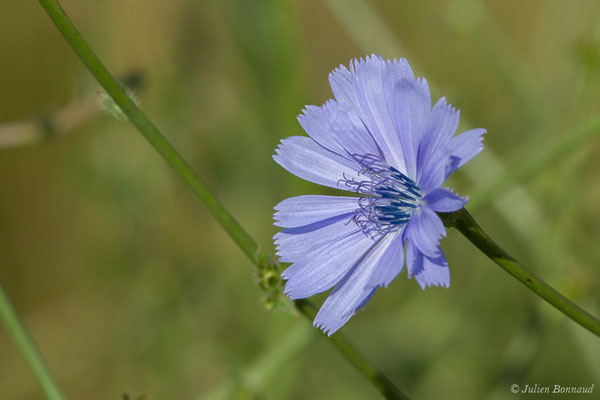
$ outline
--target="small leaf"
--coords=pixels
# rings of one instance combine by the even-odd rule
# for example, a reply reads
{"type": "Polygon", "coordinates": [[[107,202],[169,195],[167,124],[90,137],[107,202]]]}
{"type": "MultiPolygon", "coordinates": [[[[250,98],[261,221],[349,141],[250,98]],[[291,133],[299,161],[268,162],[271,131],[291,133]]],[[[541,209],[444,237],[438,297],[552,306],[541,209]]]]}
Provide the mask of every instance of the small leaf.
{"type": "MultiPolygon", "coordinates": [[[[107,112],[111,114],[114,118],[118,120],[123,121],[127,120],[127,116],[123,112],[120,107],[116,104],[112,97],[103,91],[98,91],[97,93],[100,99],[102,105],[107,112]]],[[[130,89],[126,89],[126,92],[130,99],[137,105],[139,106],[140,100],[134,92],[130,89]]]]}

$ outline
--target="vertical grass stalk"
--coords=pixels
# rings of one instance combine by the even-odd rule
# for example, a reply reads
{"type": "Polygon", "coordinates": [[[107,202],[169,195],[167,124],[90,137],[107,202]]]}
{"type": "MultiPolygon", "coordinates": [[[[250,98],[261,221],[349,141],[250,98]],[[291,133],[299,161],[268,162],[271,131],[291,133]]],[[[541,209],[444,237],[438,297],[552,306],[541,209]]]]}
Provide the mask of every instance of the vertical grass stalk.
{"type": "Polygon", "coordinates": [[[0,320],[11,338],[12,338],[23,358],[29,367],[42,390],[48,400],[64,400],[65,398],[49,370],[41,354],[23,324],[20,320],[3,288],[0,283],[0,320]]]}

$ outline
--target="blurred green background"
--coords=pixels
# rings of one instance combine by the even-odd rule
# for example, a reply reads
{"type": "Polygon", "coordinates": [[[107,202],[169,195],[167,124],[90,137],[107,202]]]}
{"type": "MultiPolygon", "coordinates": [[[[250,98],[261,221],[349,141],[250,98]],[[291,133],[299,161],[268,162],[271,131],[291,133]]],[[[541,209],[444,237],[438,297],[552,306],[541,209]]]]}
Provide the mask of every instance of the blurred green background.
{"type": "MultiPolygon", "coordinates": [[[[2,1],[0,9],[0,279],[69,399],[120,399],[121,393],[147,394],[149,399],[353,399],[378,398],[374,389],[301,317],[263,310],[253,268],[200,203],[133,128],[98,109],[97,85],[36,2],[2,1]]],[[[462,112],[461,128],[486,127],[485,151],[450,180],[449,185],[474,199],[523,162],[544,152],[549,145],[577,134],[579,127],[600,114],[600,4],[597,0],[564,1],[470,0],[406,2],[323,0],[292,1],[196,0],[150,1],[133,0],[63,1],[63,6],[108,68],[117,75],[137,82],[141,106],[269,254],[273,251],[272,205],[287,197],[326,190],[293,177],[270,159],[280,138],[304,134],[295,118],[305,104],[321,104],[331,96],[326,75],[336,66],[369,53],[408,59],[417,75],[427,77],[436,100],[442,94],[462,112]]],[[[509,385],[595,385],[595,394],[569,398],[597,398],[600,388],[600,342],[547,305],[477,251],[455,231],[442,243],[453,273],[451,288],[422,290],[403,273],[342,329],[356,345],[414,399],[493,399],[540,398],[544,395],[513,395],[509,385]]],[[[592,138],[537,170],[533,178],[514,185],[472,211],[482,226],[505,248],[565,294],[597,315],[600,311],[600,167],[598,141],[592,138]]],[[[6,333],[0,329],[0,399],[38,399],[43,396],[6,333]]]]}

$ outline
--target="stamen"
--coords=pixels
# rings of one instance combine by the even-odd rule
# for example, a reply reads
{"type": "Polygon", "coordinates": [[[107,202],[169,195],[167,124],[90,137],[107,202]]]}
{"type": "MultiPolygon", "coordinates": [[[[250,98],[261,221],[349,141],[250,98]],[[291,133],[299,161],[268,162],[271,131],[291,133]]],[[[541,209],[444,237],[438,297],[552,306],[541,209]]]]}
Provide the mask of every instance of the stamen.
{"type": "Polygon", "coordinates": [[[420,187],[411,179],[393,167],[379,157],[371,154],[353,156],[362,168],[357,176],[365,176],[364,180],[349,179],[345,176],[340,182],[357,193],[359,197],[358,202],[359,207],[354,214],[351,219],[365,234],[375,240],[379,239],[384,235],[399,229],[409,221],[415,208],[419,205],[422,197],[420,187]]]}

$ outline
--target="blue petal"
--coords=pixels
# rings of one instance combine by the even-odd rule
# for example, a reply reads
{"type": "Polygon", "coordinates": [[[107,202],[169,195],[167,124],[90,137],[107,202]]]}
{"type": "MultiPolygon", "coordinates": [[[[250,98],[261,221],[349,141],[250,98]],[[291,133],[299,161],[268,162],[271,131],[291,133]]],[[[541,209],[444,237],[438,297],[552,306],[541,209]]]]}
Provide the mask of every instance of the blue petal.
{"type": "Polygon", "coordinates": [[[416,257],[418,254],[422,254],[415,246],[410,240],[406,242],[406,257],[407,275],[409,279],[414,275],[419,274],[423,269],[423,264],[421,258],[416,257]]]}
{"type": "Polygon", "coordinates": [[[380,151],[371,135],[356,113],[356,112],[348,108],[342,108],[335,100],[329,100],[323,107],[323,115],[327,125],[331,133],[335,138],[336,142],[343,147],[350,156],[357,155],[371,154],[381,156],[380,151]]]}
{"type": "Polygon", "coordinates": [[[354,73],[350,77],[353,86],[351,91],[345,84],[342,91],[332,86],[336,99],[341,106],[347,105],[354,110],[371,134],[386,160],[401,171],[406,172],[405,164],[402,152],[402,147],[389,113],[384,92],[384,87],[395,82],[383,82],[383,76],[386,66],[385,61],[380,57],[372,55],[365,60],[353,60],[351,67],[354,73]]]}
{"type": "Polygon", "coordinates": [[[443,188],[437,188],[427,194],[423,199],[429,208],[437,212],[450,212],[455,211],[463,207],[468,202],[468,198],[464,198],[456,194],[449,189],[443,188]]]}
{"type": "Polygon", "coordinates": [[[308,254],[323,246],[336,242],[356,231],[356,225],[351,220],[353,213],[349,213],[333,217],[301,227],[285,229],[278,233],[274,237],[277,248],[276,255],[280,257],[280,262],[294,262],[300,260],[308,254]]]}
{"type": "Polygon", "coordinates": [[[328,150],[321,146],[312,139],[307,137],[292,136],[282,140],[280,145],[276,151],[277,154],[273,156],[274,160],[284,168],[293,174],[301,178],[321,185],[344,190],[349,189],[339,181],[345,177],[348,179],[357,179],[359,167],[357,163],[328,150]]]}
{"type": "Polygon", "coordinates": [[[414,80],[415,78],[412,70],[407,60],[403,58],[400,59],[388,60],[385,61],[385,69],[383,77],[384,82],[394,82],[405,79],[414,80]]]}
{"type": "Polygon", "coordinates": [[[416,163],[418,143],[424,128],[431,105],[429,89],[424,79],[415,80],[412,70],[406,59],[385,61],[379,56],[372,55],[366,59],[352,60],[349,70],[342,65],[330,74],[330,83],[337,102],[341,108],[354,111],[374,139],[384,158],[393,166],[412,178],[416,178],[416,163]]]}
{"type": "Polygon", "coordinates": [[[321,107],[313,106],[306,106],[306,107],[302,114],[298,116],[298,121],[307,134],[319,144],[327,149],[339,154],[344,155],[344,150],[336,140],[331,131],[329,130],[327,122],[328,118],[325,118],[323,111],[321,107]]]}
{"type": "Polygon", "coordinates": [[[358,197],[352,197],[312,195],[311,195],[305,195],[285,199],[273,208],[278,211],[274,215],[275,222],[274,225],[285,228],[293,228],[307,225],[341,215],[350,213],[358,209],[358,197]]]}
{"type": "Polygon", "coordinates": [[[355,232],[339,240],[317,249],[293,264],[282,273],[282,277],[287,280],[284,292],[291,299],[305,298],[329,289],[341,280],[346,273],[363,257],[376,242],[368,237],[360,230],[356,230],[355,232]]]}
{"type": "Polygon", "coordinates": [[[423,256],[423,271],[415,276],[415,278],[419,284],[424,289],[430,286],[439,286],[450,287],[450,274],[447,262],[443,254],[441,255],[435,259],[423,256]]]}
{"type": "Polygon", "coordinates": [[[391,241],[387,251],[381,258],[378,264],[373,271],[366,286],[369,288],[373,288],[381,286],[387,287],[396,276],[402,271],[404,264],[404,246],[403,229],[389,234],[385,237],[389,236],[391,241]]]}
{"type": "Polygon", "coordinates": [[[375,293],[377,291],[378,287],[373,288],[370,292],[367,290],[367,295],[361,302],[361,303],[356,306],[355,312],[359,310],[365,306],[368,303],[375,293]]]}
{"type": "MultiPolygon", "coordinates": [[[[358,62],[369,62],[382,64],[383,58],[372,54],[366,61],[353,59],[350,64],[352,71],[345,66],[341,65],[329,74],[329,79],[333,94],[340,105],[344,108],[352,108],[357,107],[356,92],[355,93],[356,72],[353,66],[358,62]]],[[[410,66],[406,59],[385,60],[384,73],[383,78],[385,82],[394,82],[401,79],[414,79],[414,75],[410,66]]]]}
{"type": "Polygon", "coordinates": [[[450,175],[476,155],[483,149],[482,140],[482,135],[486,133],[485,129],[474,129],[460,134],[454,137],[447,143],[439,146],[432,156],[427,160],[419,178],[418,183],[426,193],[441,186],[448,177],[450,175]]]}
{"type": "Polygon", "coordinates": [[[355,75],[344,65],[341,65],[329,74],[329,80],[332,91],[336,99],[340,106],[347,109],[353,109],[356,105],[356,96],[354,90],[355,75]]]}
{"type": "Polygon", "coordinates": [[[440,251],[438,243],[441,238],[446,236],[446,232],[443,223],[437,214],[426,205],[422,205],[411,219],[406,228],[406,239],[411,242],[423,253],[428,256],[433,257],[439,256],[440,251]]]}
{"type": "Polygon", "coordinates": [[[444,182],[452,171],[456,170],[456,166],[458,162],[457,158],[451,156],[448,150],[448,146],[446,145],[436,151],[426,164],[418,180],[418,183],[424,193],[427,193],[437,188],[441,187],[444,182]]]}
{"type": "Polygon", "coordinates": [[[445,98],[440,98],[433,108],[430,114],[419,145],[418,156],[417,170],[422,171],[429,160],[433,155],[441,146],[445,146],[450,140],[454,134],[458,126],[460,113],[447,103],[445,98]]]}
{"type": "Polygon", "coordinates": [[[430,92],[427,83],[425,79],[402,79],[398,81],[383,82],[386,101],[389,113],[395,129],[395,134],[398,136],[406,170],[406,175],[414,179],[417,177],[417,150],[428,119],[431,111],[431,105],[430,92]]]}
{"type": "Polygon", "coordinates": [[[424,289],[430,286],[442,286],[449,287],[450,283],[450,276],[447,262],[440,248],[438,257],[428,257],[413,247],[407,245],[407,260],[408,268],[411,273],[415,278],[423,290],[424,289]]]}
{"type": "Polygon", "coordinates": [[[380,262],[390,262],[389,248],[394,242],[395,237],[387,235],[344,277],[328,297],[317,314],[314,321],[313,325],[321,329],[330,335],[337,330],[350,319],[353,314],[367,302],[374,293],[376,288],[369,287],[368,283],[372,274],[380,262]]]}
{"type": "Polygon", "coordinates": [[[449,144],[449,151],[452,157],[456,158],[458,161],[448,175],[464,165],[480,152],[483,148],[483,136],[486,132],[486,129],[475,129],[464,132],[452,138],[449,144]]]}

